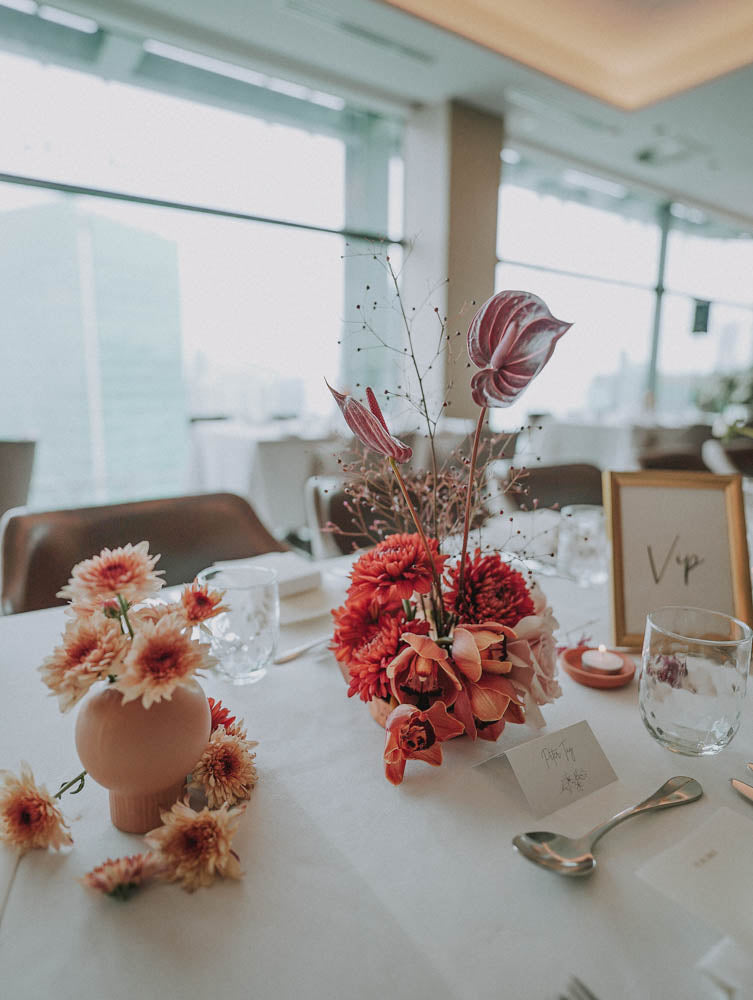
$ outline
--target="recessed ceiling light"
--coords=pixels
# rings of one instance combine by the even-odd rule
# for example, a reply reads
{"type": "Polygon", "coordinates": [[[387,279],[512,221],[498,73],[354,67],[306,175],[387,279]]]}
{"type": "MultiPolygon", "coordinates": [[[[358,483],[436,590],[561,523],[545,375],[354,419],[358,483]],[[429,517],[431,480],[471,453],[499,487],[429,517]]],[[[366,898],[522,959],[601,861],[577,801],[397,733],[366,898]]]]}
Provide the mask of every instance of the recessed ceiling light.
{"type": "Polygon", "coordinates": [[[98,31],[98,25],[95,20],[65,11],[58,8],[46,5],[41,5],[38,10],[38,16],[43,19],[77,31],[92,35],[98,31]]]}
{"type": "Polygon", "coordinates": [[[0,7],[8,8],[21,13],[32,15],[37,13],[38,7],[36,0],[0,0],[0,7]]]}
{"type": "Polygon", "coordinates": [[[627,197],[629,191],[623,185],[579,170],[569,169],[564,171],[562,178],[563,182],[570,187],[589,190],[616,198],[623,199],[627,197]]]}
{"type": "Polygon", "coordinates": [[[519,163],[521,159],[520,153],[515,149],[504,147],[501,152],[501,157],[502,161],[509,165],[515,165],[519,163]]]}
{"type": "Polygon", "coordinates": [[[282,80],[242,66],[156,40],[148,39],[143,42],[143,50],[148,53],[165,59],[259,87],[336,110],[341,110],[346,106],[343,99],[290,81],[282,80]]]}
{"type": "Polygon", "coordinates": [[[701,225],[707,222],[707,217],[705,213],[699,209],[676,202],[673,202],[670,207],[670,214],[674,217],[690,223],[701,225]]]}

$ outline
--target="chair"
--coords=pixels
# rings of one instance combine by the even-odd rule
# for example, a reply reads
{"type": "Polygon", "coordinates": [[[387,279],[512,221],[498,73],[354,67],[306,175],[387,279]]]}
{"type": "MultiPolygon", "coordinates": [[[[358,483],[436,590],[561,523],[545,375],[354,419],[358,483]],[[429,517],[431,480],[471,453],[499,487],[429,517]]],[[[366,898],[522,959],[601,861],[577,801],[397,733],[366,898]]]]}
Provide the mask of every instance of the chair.
{"type": "Polygon", "coordinates": [[[727,458],[731,463],[736,471],[746,477],[753,477],[753,439],[746,437],[741,437],[730,440],[723,443],[724,452],[727,458]]]}
{"type": "Polygon", "coordinates": [[[0,444],[0,515],[11,508],[21,506],[27,503],[33,466],[36,443],[32,440],[2,440],[0,444]]]}
{"type": "Polygon", "coordinates": [[[532,507],[535,501],[539,508],[577,504],[601,505],[603,501],[602,496],[602,473],[598,467],[585,463],[572,463],[568,464],[537,465],[527,468],[520,484],[522,492],[511,491],[506,494],[505,499],[511,498],[521,506],[532,507]]]}
{"type": "Polygon", "coordinates": [[[353,521],[353,515],[346,505],[351,503],[345,492],[342,479],[334,476],[313,476],[306,481],[304,499],[308,526],[310,534],[312,556],[316,559],[330,558],[352,552],[356,549],[374,544],[369,536],[357,533],[353,521]],[[335,525],[341,532],[324,530],[328,524],[335,525]]]}
{"type": "Polygon", "coordinates": [[[701,471],[710,471],[701,452],[697,448],[674,447],[668,448],[658,448],[641,452],[638,457],[639,464],[642,469],[663,470],[701,471]]]}
{"type": "Polygon", "coordinates": [[[151,552],[162,554],[157,568],[165,570],[165,584],[174,585],[190,582],[200,570],[219,560],[248,557],[271,551],[284,551],[285,547],[269,533],[245,500],[233,494],[217,493],[167,498],[114,505],[41,512],[14,509],[7,511],[0,522],[0,564],[2,568],[1,604],[3,613],[9,614],[45,608],[63,603],[55,595],[66,583],[74,564],[97,553],[103,548],[148,540],[151,552]]]}

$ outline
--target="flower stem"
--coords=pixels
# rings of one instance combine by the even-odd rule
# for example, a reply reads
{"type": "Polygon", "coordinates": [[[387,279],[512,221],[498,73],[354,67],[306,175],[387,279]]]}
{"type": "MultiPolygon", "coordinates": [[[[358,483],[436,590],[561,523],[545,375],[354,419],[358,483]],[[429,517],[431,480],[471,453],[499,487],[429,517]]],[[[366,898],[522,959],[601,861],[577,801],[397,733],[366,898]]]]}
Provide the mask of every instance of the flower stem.
{"type": "Polygon", "coordinates": [[[391,279],[393,283],[409,346],[409,356],[412,362],[418,383],[421,399],[420,411],[424,418],[426,423],[430,448],[433,490],[433,528],[435,538],[439,541],[437,502],[437,467],[436,452],[434,436],[435,428],[430,417],[423,381],[415,351],[412,335],[412,326],[406,314],[397,275],[388,256],[387,265],[391,279]]]}
{"type": "Polygon", "coordinates": [[[435,623],[439,631],[441,631],[443,616],[443,610],[441,584],[432,553],[417,513],[409,495],[406,485],[400,472],[396,460],[390,457],[389,462],[400,487],[403,496],[424,548],[431,568],[433,580],[433,602],[435,606],[435,623]]]}
{"type": "Polygon", "coordinates": [[[117,597],[121,611],[121,615],[131,639],[134,639],[134,632],[132,627],[128,618],[128,603],[120,593],[117,597]]]}
{"type": "Polygon", "coordinates": [[[84,770],[70,781],[63,783],[58,791],[52,798],[58,799],[61,798],[63,794],[75,785],[80,786],[70,793],[72,794],[76,794],[81,791],[84,786],[85,779],[88,773],[84,770]]]}
{"type": "Polygon", "coordinates": [[[481,407],[475,431],[469,470],[464,520],[463,536],[457,596],[457,609],[462,608],[464,600],[464,587],[465,565],[471,516],[472,500],[474,485],[476,463],[482,427],[486,414],[486,407],[481,407]]]}

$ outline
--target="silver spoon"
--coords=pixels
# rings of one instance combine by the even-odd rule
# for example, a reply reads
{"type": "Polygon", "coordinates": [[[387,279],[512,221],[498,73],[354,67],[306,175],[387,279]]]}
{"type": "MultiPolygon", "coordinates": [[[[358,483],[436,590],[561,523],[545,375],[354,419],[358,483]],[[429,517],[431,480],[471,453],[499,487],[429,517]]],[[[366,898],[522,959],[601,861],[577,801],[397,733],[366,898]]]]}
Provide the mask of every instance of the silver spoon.
{"type": "Polygon", "coordinates": [[[625,809],[579,838],[575,839],[545,831],[528,832],[515,837],[512,842],[519,852],[531,861],[560,874],[571,876],[588,876],[596,868],[596,860],[592,852],[595,843],[606,833],[618,824],[631,817],[638,814],[688,803],[699,799],[703,793],[701,785],[693,778],[682,776],[677,776],[669,779],[651,796],[635,806],[625,809]]]}

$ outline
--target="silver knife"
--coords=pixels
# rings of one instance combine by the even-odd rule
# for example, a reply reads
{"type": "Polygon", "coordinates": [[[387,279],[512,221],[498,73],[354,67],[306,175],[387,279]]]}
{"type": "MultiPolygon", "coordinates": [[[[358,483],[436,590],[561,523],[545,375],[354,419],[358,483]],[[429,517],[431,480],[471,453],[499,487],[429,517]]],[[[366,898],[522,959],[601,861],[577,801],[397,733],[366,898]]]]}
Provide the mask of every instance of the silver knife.
{"type": "Polygon", "coordinates": [[[733,788],[741,795],[753,803],[753,786],[747,784],[737,779],[730,779],[730,782],[733,788]]]}

